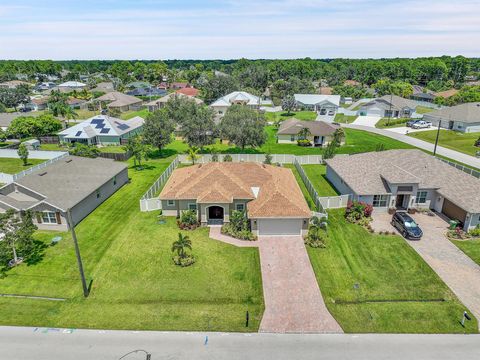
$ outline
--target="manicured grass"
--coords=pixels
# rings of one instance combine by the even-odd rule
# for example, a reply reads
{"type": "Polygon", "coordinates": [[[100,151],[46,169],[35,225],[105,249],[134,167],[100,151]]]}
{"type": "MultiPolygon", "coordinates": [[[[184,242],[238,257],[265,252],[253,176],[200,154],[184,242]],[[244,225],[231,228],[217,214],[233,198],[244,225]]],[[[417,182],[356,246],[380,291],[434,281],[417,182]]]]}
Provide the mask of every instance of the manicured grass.
{"type": "Polygon", "coordinates": [[[40,147],[40,150],[53,151],[68,151],[68,147],[60,144],[48,144],[42,143],[40,147]]]}
{"type": "Polygon", "coordinates": [[[431,112],[435,110],[435,109],[430,108],[423,106],[417,106],[415,112],[419,114],[423,114],[431,112]]]}
{"type": "Polygon", "coordinates": [[[480,240],[451,240],[454,244],[468,256],[475,262],[479,265],[480,265],[480,240]]]}
{"type": "Polygon", "coordinates": [[[127,120],[132,118],[136,116],[139,116],[143,118],[147,118],[146,117],[149,113],[148,109],[144,108],[146,109],[143,109],[135,111],[128,111],[121,114],[120,118],[124,120],[127,120]]]}
{"type": "Polygon", "coordinates": [[[0,158],[0,172],[6,173],[9,174],[15,174],[27,169],[28,169],[33,166],[46,161],[47,160],[39,159],[28,159],[28,163],[25,167],[22,160],[18,158],[0,158]]]}
{"type": "Polygon", "coordinates": [[[100,114],[100,111],[98,110],[93,111],[85,109],[76,109],[74,110],[77,115],[76,119],[82,120],[84,119],[88,119],[92,117],[100,114]]]}
{"type": "Polygon", "coordinates": [[[343,216],[343,210],[331,210],[329,214],[328,238],[325,249],[315,249],[308,247],[308,253],[327,307],[346,332],[421,333],[478,333],[477,321],[474,319],[463,328],[459,322],[462,312],[466,309],[449,289],[423,260],[401,237],[370,234],[362,227],[346,222],[343,216]],[[434,301],[441,298],[445,301],[434,301]],[[358,289],[353,288],[356,283],[358,289]]]}
{"type": "Polygon", "coordinates": [[[338,191],[334,188],[332,184],[327,180],[326,175],[326,165],[322,165],[303,165],[303,167],[307,176],[317,191],[317,192],[320,197],[325,196],[335,196],[339,195],[338,191]]]}
{"type": "Polygon", "coordinates": [[[353,122],[359,116],[353,115],[355,116],[349,116],[344,114],[338,113],[335,116],[335,117],[334,121],[338,123],[346,123],[348,124],[353,122]]]}
{"type": "Polygon", "coordinates": [[[391,119],[387,118],[381,118],[375,125],[376,128],[390,128],[401,127],[405,127],[407,122],[411,120],[410,118],[391,119]]]}
{"type": "Polygon", "coordinates": [[[316,206],[305,185],[297,170],[293,164],[284,164],[284,167],[290,168],[292,171],[298,183],[308,205],[311,210],[316,210],[316,206]]]}
{"type": "Polygon", "coordinates": [[[113,146],[109,146],[99,147],[100,152],[109,153],[125,153],[124,146],[120,145],[116,146],[112,145],[113,146]]]}
{"type": "MultiPolygon", "coordinates": [[[[139,211],[139,198],[169,164],[172,158],[149,160],[141,172],[130,167],[129,174],[132,180],[106,201],[76,227],[87,279],[93,279],[92,291],[88,299],[83,299],[72,242],[69,233],[60,233],[64,240],[52,247],[48,247],[42,260],[34,265],[23,264],[9,271],[6,277],[0,280],[1,293],[40,295],[67,298],[66,302],[5,298],[0,298],[0,324],[59,327],[129,329],[238,331],[257,331],[264,308],[258,250],[254,248],[239,248],[209,239],[207,227],[184,233],[191,237],[196,262],[192,267],[180,268],[174,265],[171,259],[171,244],[177,237],[179,231],[173,218],[167,218],[167,223],[162,225],[157,223],[158,212],[143,213],[139,211]],[[250,316],[250,328],[245,328],[245,313],[248,309],[250,316]]],[[[36,234],[37,239],[47,244],[56,233],[43,231],[36,234]]]]}
{"type": "MultiPolygon", "coordinates": [[[[480,137],[480,133],[463,133],[450,130],[445,130],[441,129],[439,137],[439,145],[447,148],[468,154],[474,156],[477,151],[480,151],[480,148],[474,146],[475,141],[480,137]]],[[[435,143],[436,136],[437,130],[432,130],[430,131],[424,131],[420,132],[410,133],[408,135],[431,143],[435,143]]]]}
{"type": "Polygon", "coordinates": [[[291,118],[295,118],[301,120],[311,121],[315,120],[317,116],[316,112],[310,111],[300,111],[296,112],[288,113],[284,111],[279,111],[281,112],[265,112],[265,117],[268,122],[272,122],[283,121],[291,118]]]}

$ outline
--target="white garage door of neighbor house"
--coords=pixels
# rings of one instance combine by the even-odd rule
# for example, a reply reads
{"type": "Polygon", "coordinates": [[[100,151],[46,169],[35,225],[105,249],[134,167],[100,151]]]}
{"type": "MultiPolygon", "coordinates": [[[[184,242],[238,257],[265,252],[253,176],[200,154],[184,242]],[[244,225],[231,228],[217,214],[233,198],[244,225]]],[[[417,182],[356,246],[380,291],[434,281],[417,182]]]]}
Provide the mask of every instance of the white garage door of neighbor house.
{"type": "Polygon", "coordinates": [[[259,235],[300,235],[301,233],[303,219],[258,219],[258,225],[259,235]]]}

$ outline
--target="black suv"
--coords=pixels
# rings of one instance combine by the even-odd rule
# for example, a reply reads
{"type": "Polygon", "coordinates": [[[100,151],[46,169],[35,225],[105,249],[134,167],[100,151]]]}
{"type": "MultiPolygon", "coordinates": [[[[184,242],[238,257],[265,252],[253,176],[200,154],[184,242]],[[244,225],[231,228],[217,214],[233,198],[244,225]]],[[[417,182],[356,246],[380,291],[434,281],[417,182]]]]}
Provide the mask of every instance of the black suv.
{"type": "Polygon", "coordinates": [[[422,237],[423,233],[419,226],[415,222],[407,213],[401,212],[396,212],[392,218],[391,224],[398,230],[399,230],[403,237],[410,239],[418,240],[422,237]]]}

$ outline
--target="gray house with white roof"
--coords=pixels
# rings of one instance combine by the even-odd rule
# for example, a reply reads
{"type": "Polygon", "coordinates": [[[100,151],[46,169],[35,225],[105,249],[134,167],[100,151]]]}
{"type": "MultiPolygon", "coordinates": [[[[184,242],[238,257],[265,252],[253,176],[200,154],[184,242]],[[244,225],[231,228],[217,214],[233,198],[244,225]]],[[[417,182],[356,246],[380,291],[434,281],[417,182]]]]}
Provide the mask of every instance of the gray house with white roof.
{"type": "Polygon", "coordinates": [[[144,119],[138,116],[128,120],[124,120],[104,115],[98,115],[64,130],[58,133],[61,143],[73,143],[78,142],[90,145],[101,145],[105,146],[112,145],[119,145],[123,143],[130,137],[140,134],[143,128],[144,119]]]}
{"type": "Polygon", "coordinates": [[[419,150],[389,150],[387,151],[363,153],[326,160],[327,166],[326,177],[336,188],[342,194],[350,194],[353,200],[363,201],[374,206],[374,211],[385,211],[389,208],[405,209],[414,208],[429,208],[461,222],[466,230],[471,229],[480,224],[480,179],[455,168],[438,159],[419,150]]]}
{"type": "Polygon", "coordinates": [[[29,210],[35,212],[34,221],[40,229],[51,230],[68,230],[67,219],[67,211],[70,210],[73,224],[77,224],[121,187],[128,182],[128,168],[126,164],[108,159],[100,158],[95,159],[72,156],[68,156],[58,160],[15,181],[0,188],[0,213],[12,209],[17,212],[29,210]]]}

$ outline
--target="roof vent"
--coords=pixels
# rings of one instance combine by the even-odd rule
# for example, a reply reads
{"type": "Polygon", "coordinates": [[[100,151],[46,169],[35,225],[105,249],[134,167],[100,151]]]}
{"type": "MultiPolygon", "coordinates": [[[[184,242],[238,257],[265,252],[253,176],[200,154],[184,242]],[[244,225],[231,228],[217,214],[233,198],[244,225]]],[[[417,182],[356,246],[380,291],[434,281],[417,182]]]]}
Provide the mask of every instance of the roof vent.
{"type": "Polygon", "coordinates": [[[45,172],[43,172],[37,175],[42,176],[43,176],[47,174],[46,170],[45,172]]]}

